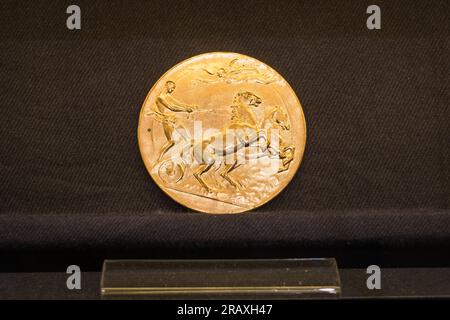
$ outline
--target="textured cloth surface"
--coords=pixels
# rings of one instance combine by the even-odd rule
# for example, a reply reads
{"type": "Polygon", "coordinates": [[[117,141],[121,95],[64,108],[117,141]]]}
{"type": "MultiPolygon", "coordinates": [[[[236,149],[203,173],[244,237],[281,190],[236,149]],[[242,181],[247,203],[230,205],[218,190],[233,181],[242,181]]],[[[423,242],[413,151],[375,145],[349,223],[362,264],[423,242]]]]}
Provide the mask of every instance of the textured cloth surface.
{"type": "Polygon", "coordinates": [[[293,249],[311,246],[336,247],[374,246],[379,247],[429,245],[444,251],[450,246],[449,175],[449,109],[448,105],[449,7],[446,1],[423,2],[391,1],[378,3],[382,9],[382,30],[370,31],[366,28],[366,8],[371,3],[363,1],[147,1],[78,1],[82,11],[82,30],[68,31],[65,25],[67,3],[5,1],[0,6],[0,248],[12,251],[36,248],[110,248],[127,249],[166,248],[182,245],[190,248],[248,246],[254,249],[286,245],[293,249]],[[136,135],[139,111],[150,86],[171,66],[193,55],[212,51],[231,51],[250,55],[267,63],[280,72],[295,90],[303,106],[307,123],[307,144],[303,162],[295,178],[279,196],[257,210],[240,215],[212,216],[193,212],[172,201],[153,183],[140,158],[136,135]]]}

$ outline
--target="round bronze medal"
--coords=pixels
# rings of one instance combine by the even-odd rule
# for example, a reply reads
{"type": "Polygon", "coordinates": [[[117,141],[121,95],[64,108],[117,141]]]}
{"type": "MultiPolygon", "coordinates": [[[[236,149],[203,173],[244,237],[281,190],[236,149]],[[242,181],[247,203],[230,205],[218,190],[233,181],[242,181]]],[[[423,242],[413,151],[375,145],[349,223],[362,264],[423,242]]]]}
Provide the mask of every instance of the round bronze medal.
{"type": "Polygon", "coordinates": [[[268,65],[251,57],[236,53],[216,52],[195,56],[174,66],[159,79],[149,92],[141,109],[138,128],[138,139],[140,151],[148,172],[162,190],[180,204],[195,210],[208,213],[239,213],[253,209],[269,201],[284,189],[294,176],[299,167],[304,152],[306,139],[306,126],[303,112],[298,98],[286,80],[268,65]]]}

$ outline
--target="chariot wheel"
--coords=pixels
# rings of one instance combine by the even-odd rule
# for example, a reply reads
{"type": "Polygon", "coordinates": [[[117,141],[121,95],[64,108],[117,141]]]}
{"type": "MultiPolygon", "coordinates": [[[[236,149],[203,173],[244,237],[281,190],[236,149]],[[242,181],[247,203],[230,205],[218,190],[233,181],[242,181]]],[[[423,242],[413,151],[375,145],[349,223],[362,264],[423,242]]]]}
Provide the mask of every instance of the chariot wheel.
{"type": "Polygon", "coordinates": [[[180,181],[183,177],[184,175],[184,165],[179,163],[175,163],[172,159],[167,159],[161,163],[158,169],[158,174],[162,181],[169,184],[172,183],[176,183],[180,181]]]}

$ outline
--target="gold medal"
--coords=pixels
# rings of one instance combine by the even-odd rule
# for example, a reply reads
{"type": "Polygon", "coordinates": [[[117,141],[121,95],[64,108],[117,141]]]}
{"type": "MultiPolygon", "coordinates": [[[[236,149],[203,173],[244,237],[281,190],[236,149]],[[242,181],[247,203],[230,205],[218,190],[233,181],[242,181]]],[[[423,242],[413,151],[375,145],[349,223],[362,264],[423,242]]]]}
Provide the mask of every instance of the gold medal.
{"type": "Polygon", "coordinates": [[[165,73],[150,90],[142,107],[139,120],[138,133],[139,148],[146,167],[151,176],[163,191],[180,204],[195,210],[208,213],[238,213],[253,209],[269,201],[284,189],[294,176],[299,167],[304,151],[306,139],[306,124],[299,100],[287,81],[273,69],[262,62],[250,57],[235,53],[217,52],[195,56],[176,65],[165,73]]]}

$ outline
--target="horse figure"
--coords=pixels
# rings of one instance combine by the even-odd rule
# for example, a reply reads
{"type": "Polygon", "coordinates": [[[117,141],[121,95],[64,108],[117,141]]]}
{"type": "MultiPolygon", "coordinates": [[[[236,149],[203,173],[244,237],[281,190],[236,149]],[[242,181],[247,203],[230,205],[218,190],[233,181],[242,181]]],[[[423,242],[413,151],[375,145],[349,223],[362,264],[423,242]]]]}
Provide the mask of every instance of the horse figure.
{"type": "Polygon", "coordinates": [[[281,163],[279,168],[278,173],[288,170],[290,164],[294,158],[295,147],[291,145],[288,145],[279,133],[279,127],[282,130],[289,131],[290,129],[289,118],[286,112],[279,106],[276,106],[269,110],[266,114],[262,124],[262,128],[267,135],[266,146],[265,146],[271,157],[276,157],[280,159],[281,163]],[[276,136],[278,142],[277,146],[272,144],[272,140],[273,136],[276,136]]]}
{"type": "Polygon", "coordinates": [[[231,124],[225,127],[217,134],[207,138],[198,143],[193,146],[193,153],[195,159],[199,164],[193,174],[199,183],[210,193],[211,189],[202,178],[202,175],[208,172],[216,162],[224,163],[224,166],[220,174],[222,178],[228,181],[234,188],[240,188],[241,184],[229,175],[234,170],[239,166],[237,158],[231,163],[226,163],[225,159],[230,155],[234,154],[240,150],[249,146],[263,138],[260,134],[256,116],[252,108],[257,108],[261,104],[262,100],[256,95],[248,91],[241,91],[235,95],[231,109],[232,109],[231,124]],[[229,132],[236,133],[230,140],[229,132]]]}
{"type": "MultiPolygon", "coordinates": [[[[279,133],[280,130],[290,130],[288,115],[278,106],[270,108],[260,125],[253,109],[259,107],[262,102],[261,98],[249,91],[241,91],[234,96],[231,108],[231,123],[220,130],[220,132],[197,142],[191,140],[184,148],[181,153],[181,159],[190,154],[196,160],[189,163],[196,163],[193,175],[196,179],[207,192],[211,192],[212,188],[205,182],[202,176],[210,171],[213,166],[218,164],[218,168],[222,168],[220,176],[238,190],[242,187],[241,183],[229,174],[243,163],[235,154],[240,150],[252,147],[259,149],[259,153],[249,155],[245,154],[243,160],[255,159],[265,156],[282,160],[277,171],[282,172],[288,170],[290,163],[293,159],[294,147],[286,143],[279,133]],[[274,142],[275,138],[278,143],[274,142]]],[[[175,163],[170,159],[160,165],[160,175],[173,182],[178,182],[183,178],[185,170],[183,163],[175,163]]]]}

